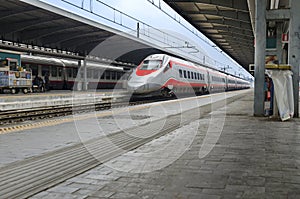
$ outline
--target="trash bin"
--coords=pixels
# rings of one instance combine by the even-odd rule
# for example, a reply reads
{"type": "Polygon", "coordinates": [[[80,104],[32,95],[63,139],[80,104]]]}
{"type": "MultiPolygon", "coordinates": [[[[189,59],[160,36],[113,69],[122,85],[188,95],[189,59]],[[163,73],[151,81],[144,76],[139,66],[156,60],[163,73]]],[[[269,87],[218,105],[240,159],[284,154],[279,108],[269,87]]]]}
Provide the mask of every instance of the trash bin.
{"type": "Polygon", "coordinates": [[[274,69],[267,69],[266,72],[269,76],[270,77],[272,78],[274,87],[274,96],[276,100],[274,101],[276,101],[273,105],[278,107],[279,115],[282,121],[288,120],[294,116],[294,103],[293,90],[292,71],[288,70],[274,69]]]}

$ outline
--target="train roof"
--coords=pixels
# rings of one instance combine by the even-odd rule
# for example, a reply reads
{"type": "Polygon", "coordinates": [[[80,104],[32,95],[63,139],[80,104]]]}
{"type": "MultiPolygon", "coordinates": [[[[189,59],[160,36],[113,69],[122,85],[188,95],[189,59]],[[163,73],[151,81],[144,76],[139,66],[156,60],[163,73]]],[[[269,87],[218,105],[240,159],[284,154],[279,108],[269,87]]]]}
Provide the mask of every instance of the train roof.
{"type": "MultiPolygon", "coordinates": [[[[78,61],[76,60],[63,59],[51,57],[36,56],[28,55],[21,55],[21,60],[25,62],[35,63],[40,64],[46,64],[60,66],[65,67],[63,66],[74,67],[78,67],[78,61]]],[[[123,71],[123,67],[115,66],[99,62],[87,60],[87,67],[91,68],[95,68],[102,69],[106,70],[123,71]]]]}

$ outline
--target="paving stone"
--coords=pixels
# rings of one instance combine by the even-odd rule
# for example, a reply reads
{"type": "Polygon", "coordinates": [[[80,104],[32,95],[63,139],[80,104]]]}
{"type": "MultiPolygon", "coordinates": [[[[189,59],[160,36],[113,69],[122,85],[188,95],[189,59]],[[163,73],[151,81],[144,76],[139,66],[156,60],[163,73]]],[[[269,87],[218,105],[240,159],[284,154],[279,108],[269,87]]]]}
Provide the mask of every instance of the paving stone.
{"type": "Polygon", "coordinates": [[[121,198],[125,198],[130,199],[128,198],[133,199],[139,199],[139,197],[135,194],[129,193],[119,192],[115,194],[110,197],[111,198],[117,198],[115,199],[121,198]]]}
{"type": "Polygon", "coordinates": [[[71,194],[77,191],[78,189],[79,191],[79,188],[75,188],[64,186],[57,186],[59,187],[55,187],[48,190],[48,192],[61,193],[71,193],[71,194]]]}
{"type": "Polygon", "coordinates": [[[114,192],[101,190],[99,191],[97,191],[90,195],[88,196],[94,197],[98,197],[99,198],[103,197],[108,198],[112,196],[112,195],[116,193],[114,192]]]}
{"type": "Polygon", "coordinates": [[[68,182],[72,182],[84,184],[93,184],[97,185],[100,181],[101,180],[97,180],[88,178],[78,177],[74,177],[76,178],[69,179],[68,182]]]}
{"type": "MultiPolygon", "coordinates": [[[[54,189],[66,194],[56,193],[50,196],[72,197],[103,198],[142,198],[146,199],[159,198],[195,198],[199,199],[220,198],[224,199],[241,198],[300,198],[300,140],[299,133],[300,119],[295,119],[291,122],[284,123],[271,121],[267,118],[254,118],[252,115],[253,103],[250,99],[254,96],[251,94],[235,101],[227,106],[225,122],[222,132],[214,148],[203,158],[199,159],[199,152],[206,135],[211,115],[204,116],[199,122],[198,134],[194,138],[192,145],[188,147],[184,154],[171,164],[151,172],[139,173],[133,173],[129,164],[136,166],[145,164],[140,160],[142,152],[147,154],[159,147],[163,148],[167,142],[177,134],[173,132],[164,138],[156,140],[112,160],[105,164],[63,183],[60,188],[54,189]],[[108,165],[123,167],[127,172],[117,171],[108,165]]],[[[172,158],[174,154],[168,154],[158,157],[149,154],[147,158],[152,159],[148,166],[154,167],[166,159],[172,158]]],[[[40,194],[49,198],[49,190],[40,194]]],[[[182,132],[189,133],[187,124],[182,132]]],[[[179,134],[181,130],[176,130],[179,134]]],[[[214,125],[214,129],[218,126],[214,125]]]]}

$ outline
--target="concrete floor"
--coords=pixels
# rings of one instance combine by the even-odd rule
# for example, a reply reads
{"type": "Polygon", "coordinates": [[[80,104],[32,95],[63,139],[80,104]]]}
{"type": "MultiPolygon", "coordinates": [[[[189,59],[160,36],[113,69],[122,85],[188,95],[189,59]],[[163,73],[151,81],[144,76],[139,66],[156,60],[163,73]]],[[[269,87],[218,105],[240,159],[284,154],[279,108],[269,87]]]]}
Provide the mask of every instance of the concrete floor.
{"type": "Polygon", "coordinates": [[[32,198],[148,198],[251,198],[300,198],[300,119],[294,119],[284,122],[268,118],[253,118],[253,92],[248,92],[241,98],[229,104],[224,108],[219,108],[195,121],[171,133],[112,160],[100,166],[41,193],[32,198]],[[186,149],[182,153],[178,152],[182,149],[186,149]]]}

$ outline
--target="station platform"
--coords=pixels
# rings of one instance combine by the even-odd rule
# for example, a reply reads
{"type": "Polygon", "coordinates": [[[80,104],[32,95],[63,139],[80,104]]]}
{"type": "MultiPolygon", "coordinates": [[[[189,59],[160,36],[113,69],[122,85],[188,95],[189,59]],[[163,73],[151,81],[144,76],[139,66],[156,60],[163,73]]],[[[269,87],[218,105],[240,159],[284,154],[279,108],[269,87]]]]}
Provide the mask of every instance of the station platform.
{"type": "Polygon", "coordinates": [[[157,198],[214,198],[300,198],[300,137],[299,133],[300,121],[297,117],[284,123],[274,119],[253,117],[253,91],[243,92],[238,98],[227,103],[227,108],[221,107],[208,114],[202,114],[201,118],[181,127],[170,133],[111,160],[32,197],[33,198],[85,198],[89,199],[108,198],[142,198],[146,199],[157,198]],[[187,149],[177,157],[177,151],[182,147],[187,149]],[[163,149],[158,153],[152,153],[158,149],[163,149]],[[222,114],[227,111],[223,121],[222,114]],[[193,136],[195,129],[197,133],[193,136]],[[215,122],[210,124],[210,120],[215,122]],[[192,143],[188,141],[192,138],[192,143]]]}
{"type": "Polygon", "coordinates": [[[76,104],[85,103],[89,103],[89,102],[93,103],[97,100],[98,101],[108,99],[113,96],[119,97],[126,93],[126,90],[120,89],[102,89],[98,90],[82,91],[60,90],[53,90],[42,93],[31,93],[25,94],[21,93],[17,94],[0,94],[0,111],[7,111],[23,109],[28,109],[44,107],[49,106],[60,106],[76,104]]]}

